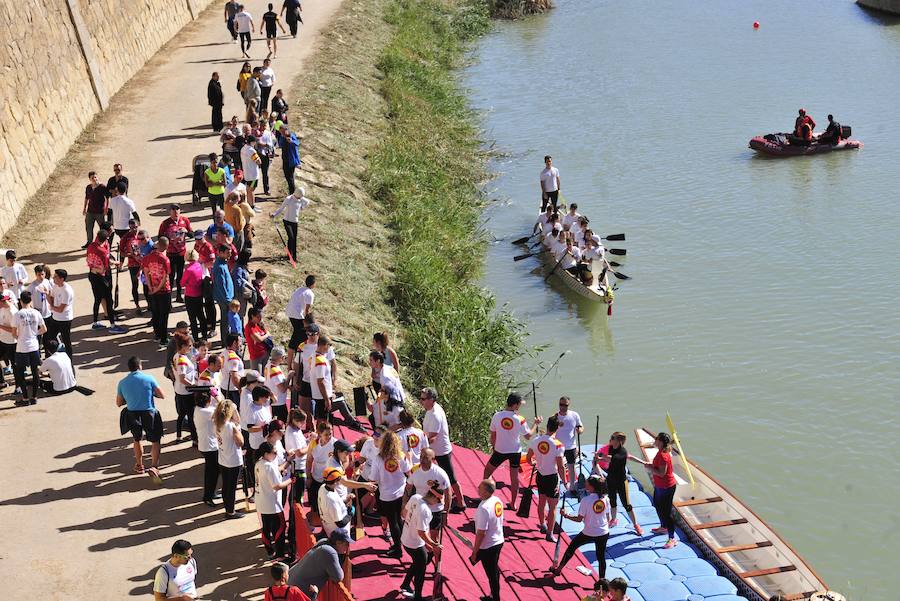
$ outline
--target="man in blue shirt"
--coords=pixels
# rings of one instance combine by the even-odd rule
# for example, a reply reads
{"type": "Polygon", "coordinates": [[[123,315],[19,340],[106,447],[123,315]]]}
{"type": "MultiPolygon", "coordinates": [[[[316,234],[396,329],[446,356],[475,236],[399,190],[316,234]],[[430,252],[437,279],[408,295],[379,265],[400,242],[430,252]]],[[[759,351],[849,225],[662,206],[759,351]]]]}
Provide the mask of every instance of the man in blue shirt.
{"type": "Polygon", "coordinates": [[[279,144],[282,150],[283,170],[287,182],[289,194],[293,194],[295,189],[294,174],[295,170],[301,163],[299,153],[299,141],[296,135],[290,131],[286,125],[283,125],[280,131],[279,144]]]}
{"type": "Polygon", "coordinates": [[[160,414],[155,405],[154,398],[164,399],[164,395],[154,378],[142,371],[140,358],[133,356],[128,359],[129,374],[117,384],[116,407],[126,406],[125,423],[119,424],[130,429],[133,439],[133,448],[136,462],[133,470],[137,473],[144,473],[142,439],[143,434],[151,444],[151,467],[146,471],[154,480],[159,481],[159,473],[160,443],[163,430],[163,422],[160,414]]]}
{"type": "Polygon", "coordinates": [[[225,222],[225,214],[223,209],[217,209],[214,215],[214,221],[207,229],[206,234],[209,240],[212,242],[216,240],[216,236],[219,231],[223,231],[227,236],[228,240],[233,240],[235,235],[233,227],[229,224],[225,222]]]}
{"type": "Polygon", "coordinates": [[[233,280],[228,267],[228,260],[231,255],[231,247],[223,244],[217,248],[217,256],[212,269],[213,291],[213,298],[219,307],[220,315],[220,336],[223,344],[227,336],[229,329],[228,318],[229,304],[234,297],[234,289],[233,280]]]}

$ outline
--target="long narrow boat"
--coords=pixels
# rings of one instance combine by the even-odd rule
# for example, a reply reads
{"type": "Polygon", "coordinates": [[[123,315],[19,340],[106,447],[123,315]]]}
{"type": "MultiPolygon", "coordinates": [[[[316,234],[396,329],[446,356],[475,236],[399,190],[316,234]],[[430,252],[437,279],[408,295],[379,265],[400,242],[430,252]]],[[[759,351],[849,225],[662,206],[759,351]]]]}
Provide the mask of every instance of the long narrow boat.
{"type": "MultiPolygon", "coordinates": [[[[557,267],[552,274],[567,287],[580,295],[593,301],[611,304],[614,296],[604,288],[598,280],[598,274],[593,272],[590,286],[585,285],[576,277],[561,267],[557,267]]],[[[550,252],[543,252],[539,256],[546,267],[548,271],[553,269],[557,261],[550,252]]]]}
{"type": "MultiPolygon", "coordinates": [[[[691,485],[683,463],[677,456],[672,458],[677,485],[674,504],[678,523],[688,537],[723,574],[737,586],[738,592],[751,601],[768,601],[773,595],[780,594],[790,601],[809,599],[829,599],[835,601],[844,601],[844,597],[834,592],[819,596],[829,590],[820,576],[768,525],[724,486],[694,462],[689,460],[695,484],[691,485]]],[[[635,430],[644,458],[650,462],[658,452],[653,445],[655,437],[649,430],[643,428],[635,430]]]]}

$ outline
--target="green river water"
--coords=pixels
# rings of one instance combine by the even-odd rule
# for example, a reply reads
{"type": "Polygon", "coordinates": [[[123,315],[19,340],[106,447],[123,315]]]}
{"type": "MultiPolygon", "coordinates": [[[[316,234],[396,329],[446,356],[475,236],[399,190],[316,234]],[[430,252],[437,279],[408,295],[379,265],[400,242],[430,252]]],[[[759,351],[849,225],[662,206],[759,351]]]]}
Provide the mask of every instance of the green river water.
{"type": "Polygon", "coordinates": [[[587,442],[593,443],[594,415],[601,415],[601,441],[613,430],[663,426],[666,410],[675,418],[687,452],[778,530],[830,585],[856,601],[900,599],[898,421],[900,381],[900,223],[898,102],[900,98],[900,20],[876,16],[845,0],[782,2],[625,2],[557,0],[557,10],[516,23],[501,23],[481,41],[463,78],[491,143],[507,155],[490,165],[498,177],[487,186],[494,203],[484,216],[492,237],[483,284],[527,326],[530,344],[549,344],[539,357],[548,365],[565,349],[572,350],[542,384],[539,394],[541,414],[549,414],[559,394],[569,394],[588,425],[587,442]],[[529,232],[539,201],[537,177],[548,152],[561,170],[563,197],[578,204],[599,234],[626,232],[628,256],[620,270],[634,278],[620,285],[612,317],[551,280],[545,284],[537,260],[511,261],[523,250],[508,241],[529,232]],[[752,135],[790,129],[801,105],[823,126],[830,111],[866,144],[864,149],[808,158],[770,159],[756,156],[746,145],[752,135]]]}

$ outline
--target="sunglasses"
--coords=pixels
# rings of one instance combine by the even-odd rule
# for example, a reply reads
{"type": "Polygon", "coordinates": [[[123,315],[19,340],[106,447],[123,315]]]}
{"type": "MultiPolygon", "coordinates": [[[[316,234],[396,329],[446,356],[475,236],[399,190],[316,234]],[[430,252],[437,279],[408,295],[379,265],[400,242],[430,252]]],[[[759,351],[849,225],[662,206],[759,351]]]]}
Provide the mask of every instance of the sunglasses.
{"type": "Polygon", "coordinates": [[[560,403],[559,406],[559,407],[564,408],[568,408],[569,406],[568,404],[564,404],[560,403]]]}

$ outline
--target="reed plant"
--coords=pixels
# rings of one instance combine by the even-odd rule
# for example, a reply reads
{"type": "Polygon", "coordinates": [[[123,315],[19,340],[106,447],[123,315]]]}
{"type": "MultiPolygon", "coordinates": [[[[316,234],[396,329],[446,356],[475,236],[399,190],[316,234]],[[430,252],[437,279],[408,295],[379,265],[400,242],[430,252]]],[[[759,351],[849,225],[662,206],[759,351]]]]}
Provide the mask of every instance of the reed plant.
{"type": "Polygon", "coordinates": [[[482,448],[487,447],[489,418],[505,398],[508,389],[503,367],[523,352],[523,327],[507,313],[496,310],[494,298],[475,283],[482,270],[486,239],[478,224],[485,201],[478,184],[484,179],[484,159],[474,117],[453,74],[472,39],[489,28],[488,4],[480,1],[396,0],[388,7],[387,19],[394,27],[394,37],[380,57],[379,67],[384,75],[381,90],[388,104],[389,130],[371,156],[367,182],[370,193],[384,204],[397,247],[394,276],[389,290],[404,331],[402,353],[409,367],[412,387],[431,386],[438,390],[451,424],[453,437],[458,443],[482,448]]]}

